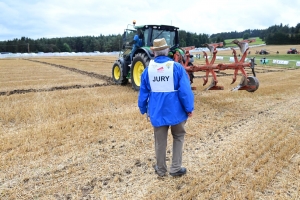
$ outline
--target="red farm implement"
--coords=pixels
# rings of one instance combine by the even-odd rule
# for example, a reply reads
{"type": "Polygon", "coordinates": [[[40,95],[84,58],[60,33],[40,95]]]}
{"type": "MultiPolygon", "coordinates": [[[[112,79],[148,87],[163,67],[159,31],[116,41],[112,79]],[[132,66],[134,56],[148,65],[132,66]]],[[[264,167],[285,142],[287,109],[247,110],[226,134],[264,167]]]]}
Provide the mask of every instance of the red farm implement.
{"type": "MultiPolygon", "coordinates": [[[[257,90],[259,86],[259,82],[256,76],[254,69],[255,63],[253,58],[250,59],[250,63],[245,61],[248,53],[249,47],[247,41],[242,41],[234,40],[232,43],[237,44],[242,54],[242,56],[239,61],[235,49],[231,48],[233,52],[234,62],[227,64],[219,63],[221,64],[215,64],[216,57],[218,44],[206,44],[212,55],[211,61],[209,60],[206,52],[204,50],[203,52],[205,60],[205,65],[194,65],[189,62],[190,56],[189,50],[185,50],[185,58],[182,58],[180,53],[174,53],[174,60],[181,63],[185,68],[189,75],[191,76],[191,73],[200,71],[205,72],[205,76],[203,78],[203,86],[207,85],[210,73],[212,77],[211,85],[210,83],[209,87],[205,90],[223,90],[224,87],[218,85],[217,75],[216,73],[222,70],[230,69],[234,70],[233,79],[231,84],[235,83],[239,71],[241,72],[242,78],[239,85],[232,89],[232,91],[241,90],[245,90],[249,92],[253,92],[257,90]],[[249,68],[252,70],[253,76],[248,76],[245,68],[249,68]],[[185,60],[185,62],[182,61],[185,60]]],[[[194,89],[196,87],[191,87],[194,89]]]]}

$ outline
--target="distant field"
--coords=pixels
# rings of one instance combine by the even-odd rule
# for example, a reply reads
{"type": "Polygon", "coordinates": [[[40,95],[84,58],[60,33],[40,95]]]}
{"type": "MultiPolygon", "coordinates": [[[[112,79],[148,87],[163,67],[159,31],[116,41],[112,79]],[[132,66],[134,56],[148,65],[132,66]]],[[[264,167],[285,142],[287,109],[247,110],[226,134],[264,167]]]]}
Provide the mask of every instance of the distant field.
{"type": "MultiPolygon", "coordinates": [[[[233,70],[224,70],[223,74],[218,74],[218,85],[224,86],[225,90],[215,91],[205,91],[202,78],[205,72],[197,72],[194,81],[195,110],[193,117],[188,120],[186,127],[187,132],[183,152],[183,164],[189,172],[184,176],[176,179],[168,175],[164,178],[158,178],[152,167],[155,162],[153,131],[150,123],[139,112],[137,105],[138,92],[133,91],[130,85],[125,86],[115,85],[111,80],[111,69],[116,56],[95,56],[91,57],[62,57],[19,59],[0,59],[0,200],[19,199],[145,199],[299,199],[300,195],[299,177],[300,173],[300,110],[299,83],[300,69],[281,66],[256,66],[257,77],[260,82],[258,90],[253,93],[242,91],[232,92],[231,89],[237,85],[239,81],[231,85],[233,70]]],[[[168,166],[172,157],[172,141],[169,135],[167,148],[168,166]]],[[[266,46],[265,48],[283,51],[288,47],[275,47],[266,46]]],[[[219,51],[220,55],[231,55],[231,51],[225,52],[219,51]]],[[[196,65],[203,62],[203,58],[196,60],[196,65]]]]}

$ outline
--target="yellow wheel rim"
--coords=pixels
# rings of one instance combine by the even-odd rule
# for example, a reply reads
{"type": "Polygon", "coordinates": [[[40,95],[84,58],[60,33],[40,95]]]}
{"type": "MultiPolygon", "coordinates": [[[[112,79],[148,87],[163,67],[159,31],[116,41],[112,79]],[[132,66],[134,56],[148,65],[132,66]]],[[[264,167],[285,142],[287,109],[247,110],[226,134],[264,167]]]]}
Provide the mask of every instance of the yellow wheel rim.
{"type": "Polygon", "coordinates": [[[114,70],[114,78],[117,80],[119,80],[121,75],[120,68],[119,67],[115,67],[114,70]]]}
{"type": "Polygon", "coordinates": [[[141,82],[141,75],[144,70],[144,66],[142,62],[141,61],[137,61],[134,66],[133,73],[134,82],[136,86],[140,86],[141,82]]]}

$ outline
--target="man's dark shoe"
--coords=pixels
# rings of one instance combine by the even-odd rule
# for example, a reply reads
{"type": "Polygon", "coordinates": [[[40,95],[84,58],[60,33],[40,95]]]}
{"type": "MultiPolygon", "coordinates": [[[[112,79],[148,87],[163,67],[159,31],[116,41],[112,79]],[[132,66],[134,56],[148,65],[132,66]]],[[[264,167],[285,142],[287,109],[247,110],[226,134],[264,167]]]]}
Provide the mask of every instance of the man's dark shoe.
{"type": "Polygon", "coordinates": [[[182,167],[180,170],[174,173],[168,173],[172,176],[181,176],[185,174],[186,174],[187,171],[186,168],[182,167]]]}
{"type": "Polygon", "coordinates": [[[163,177],[166,175],[164,174],[162,175],[158,174],[158,168],[155,164],[153,167],[155,171],[155,172],[158,176],[163,177]]]}

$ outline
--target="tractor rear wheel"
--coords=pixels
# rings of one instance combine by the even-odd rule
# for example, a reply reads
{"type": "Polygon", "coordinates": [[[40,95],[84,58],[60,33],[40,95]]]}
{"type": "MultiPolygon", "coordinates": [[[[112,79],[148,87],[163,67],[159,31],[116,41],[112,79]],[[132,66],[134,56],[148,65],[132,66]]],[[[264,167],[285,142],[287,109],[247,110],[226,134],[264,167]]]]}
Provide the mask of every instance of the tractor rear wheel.
{"type": "Polygon", "coordinates": [[[131,67],[131,78],[132,88],[137,91],[139,91],[141,83],[141,75],[145,68],[149,65],[150,59],[147,55],[148,54],[142,53],[137,53],[133,58],[132,64],[131,67]]]}
{"type": "Polygon", "coordinates": [[[122,66],[120,62],[118,61],[117,61],[113,64],[112,73],[112,77],[115,83],[123,85],[126,85],[128,83],[128,79],[127,79],[125,74],[123,74],[122,66]]]}

